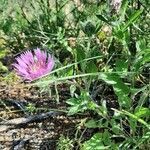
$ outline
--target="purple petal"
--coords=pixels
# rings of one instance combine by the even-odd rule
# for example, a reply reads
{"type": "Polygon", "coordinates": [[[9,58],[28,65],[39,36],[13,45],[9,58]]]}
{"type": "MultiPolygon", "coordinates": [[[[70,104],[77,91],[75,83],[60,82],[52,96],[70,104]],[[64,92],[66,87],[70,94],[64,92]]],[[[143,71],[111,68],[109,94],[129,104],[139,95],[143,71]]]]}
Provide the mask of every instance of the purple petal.
{"type": "Polygon", "coordinates": [[[21,76],[22,78],[26,80],[31,81],[44,75],[48,73],[53,69],[54,65],[54,60],[50,54],[46,55],[48,54],[44,51],[42,51],[38,48],[34,50],[34,55],[31,51],[27,51],[23,53],[18,57],[17,56],[16,61],[18,62],[13,64],[15,71],[16,69],[17,74],[21,76]]]}

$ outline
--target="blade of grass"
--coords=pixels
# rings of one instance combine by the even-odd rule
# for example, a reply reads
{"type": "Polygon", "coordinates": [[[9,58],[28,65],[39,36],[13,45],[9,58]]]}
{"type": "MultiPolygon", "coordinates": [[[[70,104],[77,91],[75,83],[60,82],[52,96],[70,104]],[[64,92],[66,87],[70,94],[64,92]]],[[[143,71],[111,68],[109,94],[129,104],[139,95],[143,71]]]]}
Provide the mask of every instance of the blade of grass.
{"type": "Polygon", "coordinates": [[[132,14],[127,22],[123,28],[122,30],[124,33],[126,29],[132,24],[136,21],[143,11],[144,10],[139,10],[137,11],[133,14],[132,14]]]}
{"type": "MultiPolygon", "coordinates": [[[[41,85],[39,84],[44,85],[45,83],[45,85],[53,83],[62,81],[66,80],[66,81],[71,79],[83,77],[94,76],[101,76],[99,77],[107,83],[110,84],[116,84],[116,81],[115,83],[112,79],[112,81],[108,79],[107,78],[107,74],[119,74],[123,72],[95,72],[93,73],[80,74],[76,75],[70,76],[65,77],[57,78],[50,80],[40,81],[36,83],[31,84],[28,86],[37,85],[41,85]]],[[[135,73],[133,72],[127,72],[130,73],[135,73]]]]}
{"type": "MultiPolygon", "coordinates": [[[[87,61],[95,59],[102,58],[102,56],[94,56],[96,57],[92,57],[85,59],[82,60],[68,65],[54,70],[55,71],[52,71],[49,73],[40,77],[41,78],[55,73],[57,72],[65,69],[73,66],[81,63],[87,61]]],[[[40,79],[38,78],[36,78],[34,81],[40,79]]]]}
{"type": "Polygon", "coordinates": [[[134,119],[139,122],[145,126],[150,130],[150,125],[142,119],[138,117],[133,114],[130,113],[130,112],[123,110],[120,111],[116,109],[113,108],[111,109],[121,114],[127,115],[128,116],[134,119]]]}

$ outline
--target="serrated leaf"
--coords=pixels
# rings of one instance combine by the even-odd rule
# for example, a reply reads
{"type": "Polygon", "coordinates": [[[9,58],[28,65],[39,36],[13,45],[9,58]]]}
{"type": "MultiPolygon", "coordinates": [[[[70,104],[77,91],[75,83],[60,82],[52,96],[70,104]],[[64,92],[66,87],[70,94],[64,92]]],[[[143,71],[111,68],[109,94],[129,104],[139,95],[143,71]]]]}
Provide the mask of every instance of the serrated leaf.
{"type": "Polygon", "coordinates": [[[102,76],[101,75],[101,79],[102,79],[107,83],[112,85],[115,93],[118,97],[118,101],[120,105],[120,106],[124,106],[125,108],[129,108],[131,104],[131,101],[129,97],[128,96],[130,92],[130,91],[129,87],[125,84],[124,83],[120,77],[119,75],[115,74],[106,74],[102,76]]]}

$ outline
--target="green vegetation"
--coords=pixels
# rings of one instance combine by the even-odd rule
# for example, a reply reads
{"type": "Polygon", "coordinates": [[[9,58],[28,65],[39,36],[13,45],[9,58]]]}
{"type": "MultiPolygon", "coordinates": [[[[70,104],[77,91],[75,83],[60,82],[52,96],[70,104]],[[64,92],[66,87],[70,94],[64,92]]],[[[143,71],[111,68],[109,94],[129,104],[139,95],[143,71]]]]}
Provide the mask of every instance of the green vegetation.
{"type": "MultiPolygon", "coordinates": [[[[42,91],[46,92],[51,90],[49,85],[54,85],[55,89],[54,94],[56,98],[56,103],[60,103],[57,86],[66,82],[70,91],[70,98],[66,99],[68,107],[67,111],[69,116],[78,116],[90,113],[90,117],[84,120],[77,126],[75,137],[66,137],[62,135],[59,140],[57,145],[59,150],[66,150],[73,149],[74,144],[78,149],[85,150],[102,150],[106,149],[113,150],[117,150],[138,149],[142,150],[150,149],[150,101],[149,97],[150,91],[150,30],[150,4],[148,0],[141,0],[133,1],[123,0],[119,12],[111,10],[110,6],[106,1],[78,0],[78,2],[66,0],[32,0],[28,1],[22,0],[0,0],[0,7],[0,36],[3,41],[0,45],[0,72],[8,73],[8,68],[1,62],[5,56],[10,54],[16,55],[28,49],[39,47],[46,50],[54,55],[56,64],[54,70],[44,77],[31,83],[27,86],[38,85],[42,91]],[[89,129],[95,129],[95,133],[87,139],[84,139],[84,132],[89,129]],[[84,131],[79,128],[84,127],[84,131]],[[7,55],[6,48],[9,52],[7,55]]],[[[29,111],[35,109],[32,105],[28,107],[29,111]]]]}

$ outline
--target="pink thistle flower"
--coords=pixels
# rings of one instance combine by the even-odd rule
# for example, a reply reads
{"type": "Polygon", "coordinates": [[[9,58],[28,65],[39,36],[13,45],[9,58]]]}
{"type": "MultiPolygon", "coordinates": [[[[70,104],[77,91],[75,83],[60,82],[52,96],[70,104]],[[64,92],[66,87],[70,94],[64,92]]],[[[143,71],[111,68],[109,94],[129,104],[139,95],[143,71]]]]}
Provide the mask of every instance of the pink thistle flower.
{"type": "Polygon", "coordinates": [[[33,50],[33,54],[31,51],[27,51],[23,53],[18,57],[16,59],[17,62],[13,64],[14,67],[18,75],[22,77],[25,80],[32,81],[45,75],[49,73],[53,69],[54,65],[54,61],[53,57],[49,54],[48,54],[44,51],[42,51],[38,48],[33,50]]]}

